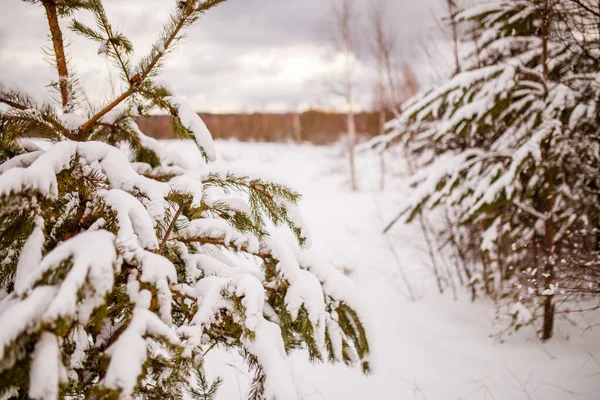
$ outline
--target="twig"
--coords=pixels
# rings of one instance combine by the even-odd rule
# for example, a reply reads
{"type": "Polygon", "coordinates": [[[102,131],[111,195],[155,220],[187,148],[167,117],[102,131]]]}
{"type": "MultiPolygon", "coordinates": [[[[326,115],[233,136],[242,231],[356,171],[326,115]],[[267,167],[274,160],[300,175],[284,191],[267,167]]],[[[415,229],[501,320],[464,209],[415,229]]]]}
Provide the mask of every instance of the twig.
{"type": "Polygon", "coordinates": [[[584,329],[583,330],[580,336],[580,340],[582,338],[585,333],[589,330],[593,329],[595,327],[600,326],[600,323],[596,323],[588,326],[584,329]]]}
{"type": "Polygon", "coordinates": [[[505,364],[505,366],[508,371],[515,380],[519,385],[521,389],[526,396],[527,399],[530,400],[532,399],[530,394],[527,389],[527,384],[531,376],[531,371],[526,381],[524,383],[520,381],[514,373],[505,364]]]}
{"type": "Polygon", "coordinates": [[[459,400],[464,400],[472,396],[477,393],[483,389],[486,396],[489,395],[490,398],[495,399],[487,384],[484,384],[482,385],[464,397],[459,398],[459,400]]]}
{"type": "MultiPolygon", "coordinates": [[[[61,133],[67,138],[73,140],[74,138],[71,132],[67,129],[59,122],[53,118],[46,116],[42,115],[41,118],[55,129],[61,133]]],[[[6,104],[15,109],[22,111],[26,111],[29,109],[27,106],[12,101],[4,98],[0,98],[0,103],[6,104]]]]}
{"type": "Polygon", "coordinates": [[[577,392],[567,389],[561,387],[555,384],[546,382],[543,382],[542,385],[544,385],[549,386],[569,394],[571,395],[582,396],[588,396],[588,394],[579,392],[577,392]]]}
{"type": "Polygon", "coordinates": [[[545,349],[544,345],[539,342],[540,341],[535,341],[540,348],[548,355],[550,359],[555,360],[556,360],[556,357],[550,353],[547,349],[545,349]]]}
{"type": "MultiPolygon", "coordinates": [[[[416,301],[416,297],[414,291],[406,273],[405,269],[399,257],[395,247],[390,238],[389,235],[382,235],[384,236],[389,249],[394,257],[395,261],[399,271],[406,286],[408,293],[410,301],[416,301]]],[[[378,215],[380,221],[382,221],[381,211],[378,215]]],[[[379,211],[384,207],[376,207],[379,211]]]]}
{"type": "Polygon", "coordinates": [[[181,204],[174,216],[167,230],[159,247],[159,254],[163,255],[164,248],[168,240],[170,235],[174,228],[177,221],[183,210],[183,206],[181,204]]]}

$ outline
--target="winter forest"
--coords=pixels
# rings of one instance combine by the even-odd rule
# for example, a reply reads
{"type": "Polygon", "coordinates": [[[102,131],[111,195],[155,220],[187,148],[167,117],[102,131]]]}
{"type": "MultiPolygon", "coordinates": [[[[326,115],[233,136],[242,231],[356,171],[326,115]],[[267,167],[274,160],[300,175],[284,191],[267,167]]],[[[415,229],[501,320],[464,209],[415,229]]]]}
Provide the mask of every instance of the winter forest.
{"type": "Polygon", "coordinates": [[[600,3],[596,0],[183,0],[2,0],[0,12],[0,400],[115,399],[250,400],[600,399],[600,3]]]}

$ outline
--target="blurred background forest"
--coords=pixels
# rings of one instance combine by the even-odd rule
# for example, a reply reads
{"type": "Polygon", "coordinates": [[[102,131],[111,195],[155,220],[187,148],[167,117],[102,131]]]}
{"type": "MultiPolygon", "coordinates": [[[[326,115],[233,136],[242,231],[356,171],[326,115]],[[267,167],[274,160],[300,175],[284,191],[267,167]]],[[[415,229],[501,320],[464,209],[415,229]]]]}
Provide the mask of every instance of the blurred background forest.
{"type": "MultiPolygon", "coordinates": [[[[266,141],[273,142],[296,141],[306,141],[316,144],[329,144],[340,139],[346,133],[346,118],[345,114],[315,109],[299,113],[231,113],[227,114],[207,113],[199,113],[215,139],[236,139],[244,141],[266,141]]],[[[139,118],[137,122],[141,129],[152,137],[163,139],[173,138],[170,116],[165,115],[152,116],[139,118]]],[[[360,112],[355,117],[356,125],[359,132],[366,137],[371,137],[377,135],[379,117],[377,112],[360,112]]]]}

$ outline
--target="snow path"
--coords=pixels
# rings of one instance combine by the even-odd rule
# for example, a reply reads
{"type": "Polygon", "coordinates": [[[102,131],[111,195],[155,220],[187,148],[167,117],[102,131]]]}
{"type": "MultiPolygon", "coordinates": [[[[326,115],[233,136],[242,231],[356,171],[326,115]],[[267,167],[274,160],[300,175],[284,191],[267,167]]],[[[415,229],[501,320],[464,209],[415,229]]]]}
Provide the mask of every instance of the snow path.
{"type": "MultiPolygon", "coordinates": [[[[390,399],[600,399],[600,326],[582,333],[581,329],[562,322],[558,326],[556,338],[545,344],[539,343],[531,330],[505,337],[504,344],[492,337],[501,327],[492,324],[493,308],[484,302],[472,303],[459,288],[459,299],[455,301],[450,294],[439,295],[435,292],[419,232],[412,226],[397,226],[390,241],[380,233],[406,192],[401,187],[382,193],[373,189],[379,182],[378,160],[359,156],[361,193],[348,192],[344,181],[346,164],[337,148],[306,145],[227,142],[219,141],[216,145],[219,163],[243,171],[255,171],[287,183],[304,194],[301,210],[312,235],[314,250],[350,275],[364,296],[374,333],[371,343],[378,355],[373,376],[363,377],[360,372],[341,365],[311,365],[301,353],[293,356],[298,381],[305,390],[304,399],[335,399],[390,399]],[[419,300],[415,302],[408,301],[396,258],[389,243],[394,243],[398,260],[406,271],[419,300]]],[[[226,383],[221,389],[218,399],[245,399],[244,390],[250,376],[236,354],[214,352],[208,356],[208,374],[224,376],[226,383]]],[[[193,146],[172,143],[189,158],[195,158],[193,146]]]]}

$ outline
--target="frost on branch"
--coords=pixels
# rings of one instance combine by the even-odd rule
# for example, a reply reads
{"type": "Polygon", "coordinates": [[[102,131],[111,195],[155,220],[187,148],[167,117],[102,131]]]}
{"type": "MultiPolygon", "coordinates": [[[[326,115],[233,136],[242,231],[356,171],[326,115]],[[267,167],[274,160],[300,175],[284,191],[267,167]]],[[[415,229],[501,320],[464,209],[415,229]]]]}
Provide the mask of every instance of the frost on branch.
{"type": "Polygon", "coordinates": [[[203,163],[186,163],[155,140],[143,134],[133,118],[156,107],[170,111],[187,136],[195,141],[209,161],[215,159],[214,143],[205,125],[188,105],[151,80],[171,46],[181,38],[181,29],[193,23],[201,13],[218,4],[220,0],[179,2],[149,54],[134,69],[128,58],[133,46],[110,25],[100,0],[88,2],[98,26],[94,29],[74,20],[71,29],[101,44],[101,55],[110,58],[121,70],[128,90],[91,117],[79,110],[58,116],[51,105],[39,107],[26,96],[11,92],[1,93],[0,134],[0,337],[0,393],[45,400],[61,398],[178,398],[196,389],[192,381],[204,386],[203,356],[214,347],[238,349],[256,376],[248,393],[252,399],[298,399],[288,355],[296,349],[307,349],[312,360],[359,364],[365,373],[371,370],[370,350],[352,283],[334,268],[307,260],[308,235],[296,206],[301,196],[286,186],[257,177],[225,171],[203,163]],[[22,138],[34,130],[56,141],[41,149],[22,138]],[[293,241],[287,242],[280,229],[289,229],[293,241]],[[250,261],[241,266],[240,257],[250,261]]]}

